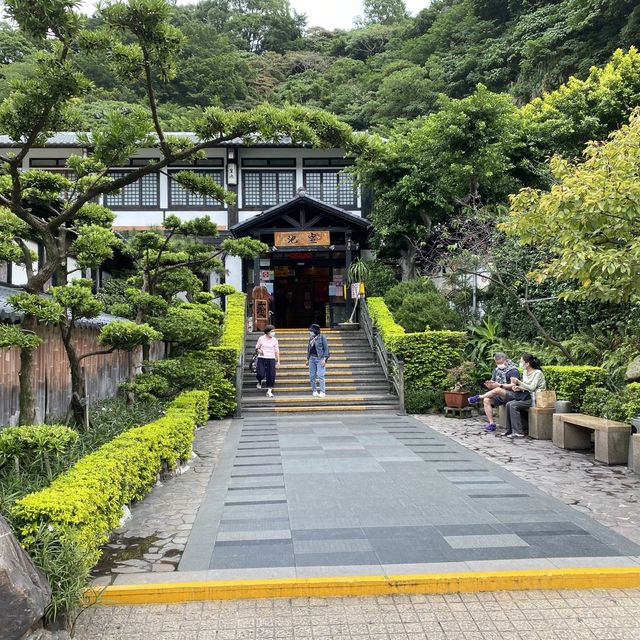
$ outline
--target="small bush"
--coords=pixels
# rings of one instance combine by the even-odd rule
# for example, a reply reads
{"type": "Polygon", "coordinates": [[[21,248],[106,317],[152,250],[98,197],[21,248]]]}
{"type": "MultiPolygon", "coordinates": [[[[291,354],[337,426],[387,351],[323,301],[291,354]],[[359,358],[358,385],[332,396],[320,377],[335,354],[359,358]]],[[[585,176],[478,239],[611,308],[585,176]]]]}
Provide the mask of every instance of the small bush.
{"type": "Polygon", "coordinates": [[[209,408],[211,417],[219,419],[232,415],[236,407],[236,393],[234,385],[229,378],[234,378],[236,357],[234,349],[212,348],[205,351],[197,352],[153,363],[153,373],[166,379],[169,387],[169,393],[173,395],[185,390],[194,389],[206,389],[209,393],[209,408]]]}
{"type": "Polygon", "coordinates": [[[150,318],[150,322],[154,328],[161,332],[165,340],[183,349],[203,349],[215,343],[221,334],[222,312],[218,307],[210,303],[201,304],[184,302],[170,307],[160,316],[150,318]]]}
{"type": "Polygon", "coordinates": [[[0,467],[12,461],[18,474],[21,467],[30,466],[35,463],[39,465],[41,471],[45,471],[48,477],[52,477],[52,470],[51,466],[52,458],[65,454],[78,440],[78,433],[74,430],[64,426],[43,424],[30,426],[10,427],[0,430],[0,467]]]}
{"type": "Polygon", "coordinates": [[[633,418],[640,416],[640,383],[631,383],[619,391],[613,392],[603,387],[589,387],[585,392],[581,411],[587,414],[611,420],[630,423],[633,418]]]}
{"type": "Polygon", "coordinates": [[[604,385],[606,374],[602,367],[570,365],[572,366],[544,366],[543,371],[548,389],[556,391],[558,400],[567,400],[571,402],[572,409],[577,412],[581,410],[583,398],[588,387],[604,385]]]}
{"type": "Polygon", "coordinates": [[[165,397],[169,396],[169,384],[166,378],[153,373],[142,373],[136,376],[134,382],[124,381],[119,386],[120,390],[124,392],[131,392],[137,400],[142,401],[152,400],[156,398],[165,397]]]}
{"type": "Polygon", "coordinates": [[[442,412],[444,405],[442,390],[435,389],[424,387],[423,385],[410,383],[405,387],[405,407],[407,412],[413,414],[424,414],[432,412],[442,412]]]}
{"type": "Polygon", "coordinates": [[[429,278],[419,278],[415,280],[400,283],[388,290],[383,299],[396,320],[407,332],[418,332],[426,330],[460,329],[462,325],[462,318],[451,306],[448,301],[440,292],[429,278]]]}

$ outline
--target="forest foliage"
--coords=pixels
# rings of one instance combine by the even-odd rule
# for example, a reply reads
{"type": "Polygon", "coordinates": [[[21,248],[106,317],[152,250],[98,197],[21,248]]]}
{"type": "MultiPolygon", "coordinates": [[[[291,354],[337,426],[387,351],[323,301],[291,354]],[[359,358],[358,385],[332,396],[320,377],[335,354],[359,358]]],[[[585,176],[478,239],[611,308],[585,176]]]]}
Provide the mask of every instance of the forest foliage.
{"type": "MultiPolygon", "coordinates": [[[[640,41],[640,7],[635,0],[473,0],[435,0],[413,17],[407,15],[401,0],[368,0],[364,14],[350,30],[328,30],[316,27],[290,7],[288,0],[203,0],[198,3],[174,7],[171,20],[185,35],[174,78],[157,90],[166,127],[175,130],[189,130],[189,109],[206,105],[245,109],[267,101],[278,106],[288,102],[329,109],[356,128],[385,128],[438,110],[441,93],[456,99],[469,95],[480,82],[493,92],[509,92],[518,104],[526,103],[565,82],[570,76],[585,79],[593,65],[603,66],[616,48],[627,49],[640,41]]],[[[123,102],[140,102],[145,95],[143,83],[136,78],[126,82],[100,62],[80,53],[80,67],[96,85],[89,101],[79,104],[79,125],[101,115],[108,107],[123,102]]],[[[8,80],[28,73],[29,61],[36,51],[34,44],[7,23],[0,28],[0,98],[8,89],[8,80]]],[[[88,17],[88,27],[96,32],[103,26],[101,17],[88,17]]]]}

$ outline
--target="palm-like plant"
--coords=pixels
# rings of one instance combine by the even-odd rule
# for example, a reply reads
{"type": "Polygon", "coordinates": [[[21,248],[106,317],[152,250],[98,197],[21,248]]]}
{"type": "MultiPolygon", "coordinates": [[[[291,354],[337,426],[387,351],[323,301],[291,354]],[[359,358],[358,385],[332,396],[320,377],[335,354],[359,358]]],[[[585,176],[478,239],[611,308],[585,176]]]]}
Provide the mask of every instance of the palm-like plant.
{"type": "MultiPolygon", "coordinates": [[[[350,285],[356,283],[364,282],[370,273],[370,265],[359,258],[350,264],[347,274],[347,283],[350,285]]],[[[359,295],[356,299],[353,310],[348,322],[353,323],[355,319],[358,304],[360,297],[359,295]]]]}

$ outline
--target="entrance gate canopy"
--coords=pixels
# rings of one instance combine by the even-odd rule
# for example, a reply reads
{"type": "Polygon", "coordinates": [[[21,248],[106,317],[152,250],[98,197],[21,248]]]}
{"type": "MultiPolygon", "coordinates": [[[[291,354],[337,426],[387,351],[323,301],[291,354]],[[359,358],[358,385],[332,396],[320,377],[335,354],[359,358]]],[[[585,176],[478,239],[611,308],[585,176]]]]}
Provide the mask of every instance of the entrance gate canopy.
{"type": "Polygon", "coordinates": [[[371,229],[370,221],[311,197],[301,190],[297,196],[231,228],[234,237],[250,236],[267,244],[270,249],[252,261],[245,261],[243,268],[244,290],[249,292],[256,286],[264,286],[270,292],[270,310],[272,323],[280,327],[305,327],[314,322],[326,328],[348,319],[352,303],[346,290],[346,276],[351,262],[365,246],[371,229]]]}

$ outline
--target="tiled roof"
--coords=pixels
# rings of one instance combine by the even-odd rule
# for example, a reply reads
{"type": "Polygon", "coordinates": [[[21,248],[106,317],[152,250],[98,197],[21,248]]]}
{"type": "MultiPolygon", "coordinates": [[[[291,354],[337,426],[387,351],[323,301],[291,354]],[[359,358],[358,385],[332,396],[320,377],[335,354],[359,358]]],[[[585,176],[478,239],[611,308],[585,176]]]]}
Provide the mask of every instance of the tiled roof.
{"type": "MultiPolygon", "coordinates": [[[[21,287],[13,287],[4,285],[0,285],[0,321],[19,322],[24,314],[14,309],[8,302],[8,297],[24,291],[21,287]]],[[[99,329],[110,322],[116,320],[123,320],[124,318],[104,313],[92,319],[83,318],[77,319],[76,326],[80,328],[88,328],[99,329]]],[[[46,294],[41,294],[45,297],[51,297],[46,294]]]]}
{"type": "MultiPolygon", "coordinates": [[[[263,146],[281,146],[302,147],[307,145],[292,142],[291,138],[286,135],[276,140],[266,141],[257,139],[250,142],[245,141],[241,138],[235,138],[215,146],[225,147],[228,146],[244,146],[248,147],[263,146]]],[[[44,147],[83,147],[76,132],[59,132],[52,135],[47,141],[44,147]]],[[[200,141],[194,132],[164,132],[168,136],[175,136],[188,137],[195,143],[200,141]]],[[[12,147],[16,146],[16,142],[6,135],[0,135],[0,147],[12,147]]]]}

